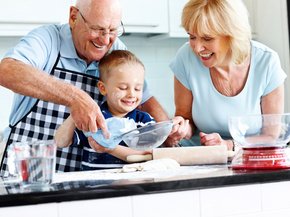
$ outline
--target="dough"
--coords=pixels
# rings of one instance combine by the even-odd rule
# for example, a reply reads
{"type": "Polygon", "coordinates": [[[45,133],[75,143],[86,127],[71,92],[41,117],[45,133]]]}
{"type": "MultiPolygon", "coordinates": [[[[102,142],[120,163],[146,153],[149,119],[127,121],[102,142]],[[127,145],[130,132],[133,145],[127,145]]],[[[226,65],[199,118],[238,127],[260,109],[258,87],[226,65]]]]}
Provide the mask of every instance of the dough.
{"type": "Polygon", "coordinates": [[[158,171],[163,170],[174,169],[180,167],[180,164],[175,160],[168,158],[165,158],[161,159],[152,160],[142,163],[137,163],[124,165],[121,171],[122,172],[126,173],[126,172],[145,171],[158,171]]]}
{"type": "Polygon", "coordinates": [[[143,171],[159,170],[163,170],[174,169],[180,167],[180,164],[175,160],[168,158],[162,158],[164,159],[160,159],[148,161],[144,163],[143,164],[143,171]]]}

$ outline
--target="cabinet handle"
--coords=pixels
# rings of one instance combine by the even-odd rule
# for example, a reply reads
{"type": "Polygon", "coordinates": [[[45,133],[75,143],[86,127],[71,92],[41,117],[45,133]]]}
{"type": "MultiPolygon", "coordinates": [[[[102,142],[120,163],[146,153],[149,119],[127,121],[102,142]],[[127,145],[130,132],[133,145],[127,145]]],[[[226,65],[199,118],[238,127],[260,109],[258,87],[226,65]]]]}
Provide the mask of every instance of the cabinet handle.
{"type": "Polygon", "coordinates": [[[157,27],[160,25],[158,24],[124,24],[125,27],[157,27]]]}

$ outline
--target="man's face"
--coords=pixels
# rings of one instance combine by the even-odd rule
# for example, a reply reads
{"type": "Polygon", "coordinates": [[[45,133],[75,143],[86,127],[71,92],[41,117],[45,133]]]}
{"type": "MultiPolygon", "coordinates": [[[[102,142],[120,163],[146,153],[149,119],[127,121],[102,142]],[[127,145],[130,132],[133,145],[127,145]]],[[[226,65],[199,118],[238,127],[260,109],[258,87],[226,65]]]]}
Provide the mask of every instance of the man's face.
{"type": "Polygon", "coordinates": [[[121,27],[121,12],[116,8],[105,7],[102,11],[100,7],[95,10],[91,9],[84,12],[77,8],[71,6],[70,17],[70,25],[73,39],[76,50],[80,58],[84,59],[88,64],[94,61],[99,61],[109,50],[111,48],[117,37],[117,32],[121,27]]]}

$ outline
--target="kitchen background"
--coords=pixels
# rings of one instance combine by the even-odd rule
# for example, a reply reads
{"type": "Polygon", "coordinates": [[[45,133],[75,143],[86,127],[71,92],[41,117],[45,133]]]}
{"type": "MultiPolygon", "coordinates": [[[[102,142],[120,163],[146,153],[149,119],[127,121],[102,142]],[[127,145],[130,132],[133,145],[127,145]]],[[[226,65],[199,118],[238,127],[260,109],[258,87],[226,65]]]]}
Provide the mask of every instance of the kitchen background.
{"type": "MultiPolygon", "coordinates": [[[[185,32],[180,26],[180,16],[183,6],[188,0],[121,0],[123,7],[123,22],[125,26],[126,35],[121,37],[130,50],[136,54],[144,63],[146,70],[146,78],[153,94],[163,106],[170,116],[174,116],[173,77],[168,65],[179,47],[188,40],[185,32]]],[[[75,1],[63,0],[28,0],[22,1],[12,0],[8,1],[4,0],[0,0],[1,5],[0,12],[0,60],[8,49],[17,43],[21,36],[25,34],[31,29],[42,24],[55,23],[65,23],[68,17],[69,7],[75,1]]],[[[289,44],[287,14],[287,0],[244,0],[249,10],[254,39],[263,42],[278,52],[280,56],[282,66],[286,73],[290,76],[289,69],[289,44]]],[[[8,125],[8,120],[14,93],[0,86],[0,131],[8,125]]],[[[285,112],[290,112],[290,79],[288,78],[286,83],[285,108],[285,112]]]]}

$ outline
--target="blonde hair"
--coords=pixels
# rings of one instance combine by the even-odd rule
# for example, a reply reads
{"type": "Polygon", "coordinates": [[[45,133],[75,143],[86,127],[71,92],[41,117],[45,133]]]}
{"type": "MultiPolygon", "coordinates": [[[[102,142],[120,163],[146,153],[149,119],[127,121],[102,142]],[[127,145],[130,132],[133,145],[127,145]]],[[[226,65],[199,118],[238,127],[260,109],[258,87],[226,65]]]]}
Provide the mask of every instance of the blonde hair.
{"type": "Polygon", "coordinates": [[[240,64],[249,56],[250,52],[251,28],[249,22],[248,16],[248,12],[242,0],[189,0],[189,2],[184,6],[182,16],[182,25],[187,32],[193,32],[201,36],[225,36],[229,38],[230,48],[232,61],[236,64],[240,64]]]}
{"type": "Polygon", "coordinates": [[[134,54],[129,51],[125,50],[114,50],[110,53],[109,53],[102,58],[99,63],[100,80],[104,82],[105,82],[111,72],[113,72],[115,68],[121,65],[126,64],[139,64],[145,69],[144,65],[143,64],[134,54]]]}

